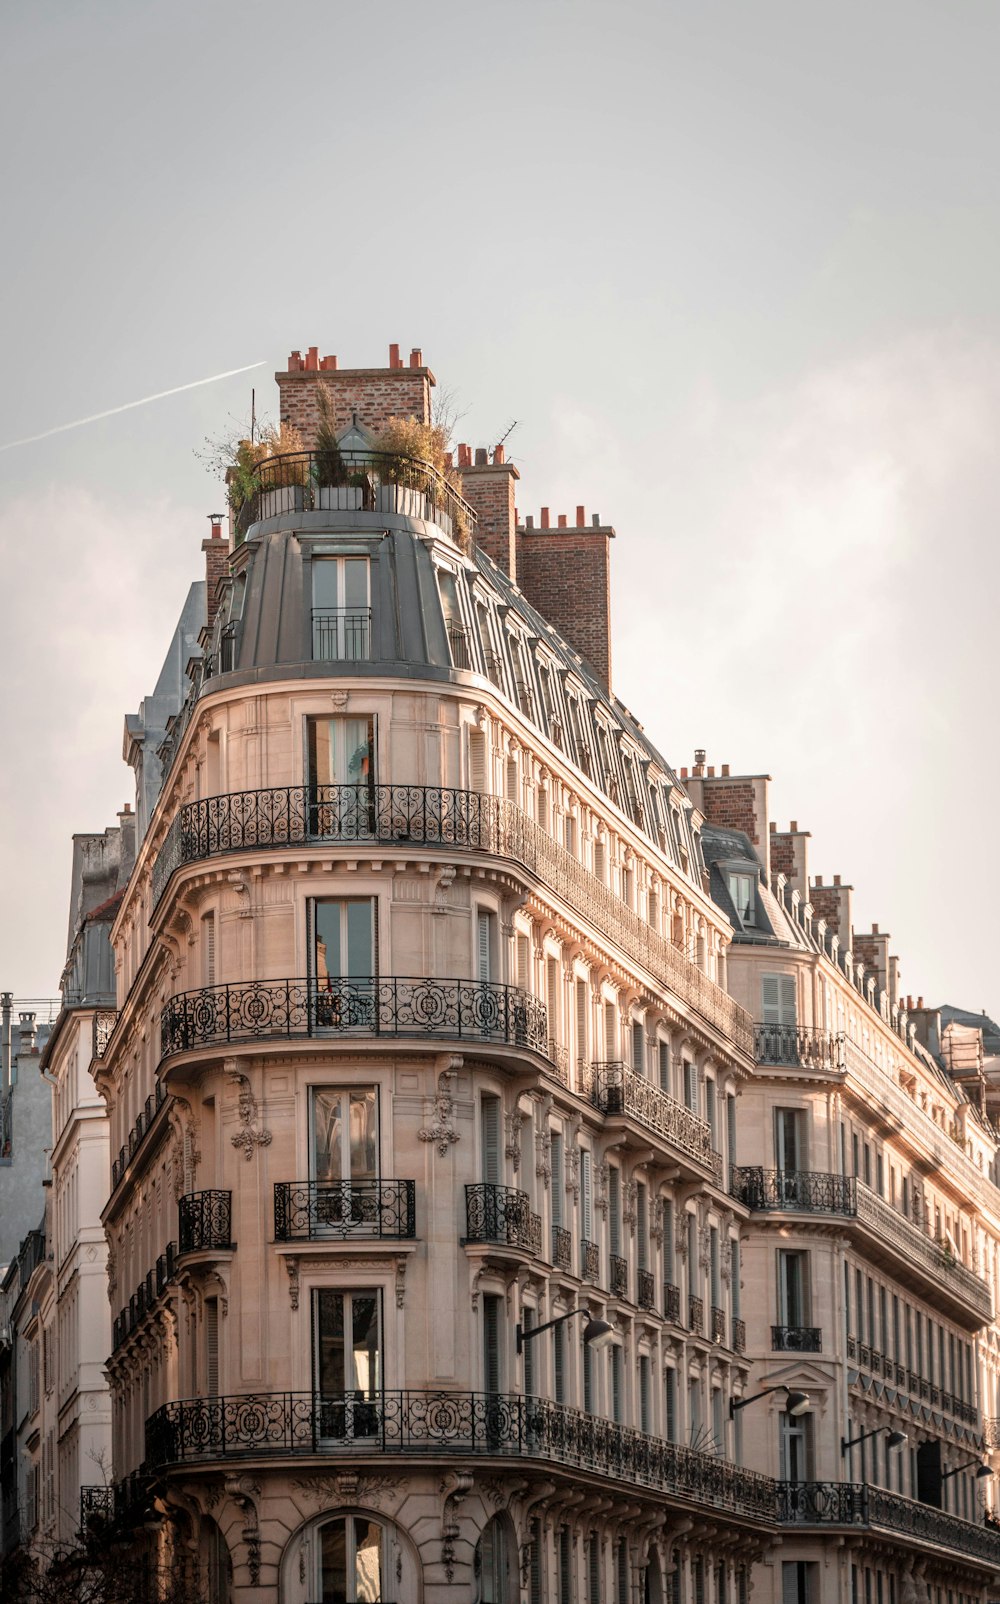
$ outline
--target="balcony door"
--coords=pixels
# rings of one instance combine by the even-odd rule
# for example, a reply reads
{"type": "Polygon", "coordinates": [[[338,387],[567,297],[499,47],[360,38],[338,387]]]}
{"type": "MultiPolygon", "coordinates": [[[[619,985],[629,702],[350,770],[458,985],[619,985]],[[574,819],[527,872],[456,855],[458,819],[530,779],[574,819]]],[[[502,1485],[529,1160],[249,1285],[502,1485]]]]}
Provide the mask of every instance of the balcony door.
{"type": "Polygon", "coordinates": [[[311,1101],[311,1159],[310,1190],[313,1195],[312,1213],[318,1231],[342,1236],[353,1233],[369,1234],[380,1218],[378,1187],[379,1149],[379,1109],[377,1088],[314,1088],[311,1101]]]}
{"type": "Polygon", "coordinates": [[[317,1597],[318,1604],[365,1604],[388,1597],[386,1539],[388,1534],[380,1524],[364,1516],[352,1516],[328,1521],[318,1532],[319,1586],[317,1597]]]}
{"type": "Polygon", "coordinates": [[[380,1411],[377,1403],[383,1387],[380,1292],[376,1289],[345,1291],[323,1288],[313,1291],[313,1330],[314,1388],[317,1395],[318,1435],[323,1442],[338,1443],[368,1440],[378,1434],[380,1411]]]}
{"type": "Polygon", "coordinates": [[[375,775],[375,734],[373,718],[334,717],[308,720],[309,834],[315,837],[343,839],[368,839],[374,835],[375,775]]]}
{"type": "Polygon", "coordinates": [[[788,974],[764,974],[761,978],[761,1019],[763,1028],[760,1057],[766,1062],[796,1066],[799,1058],[798,1049],[796,997],[796,977],[788,974]]]}
{"type": "Polygon", "coordinates": [[[375,968],[376,902],[371,898],[352,899],[318,899],[310,902],[312,977],[315,987],[316,1026],[342,1030],[371,1030],[375,1024],[375,968]]]}
{"type": "Polygon", "coordinates": [[[370,656],[370,605],[369,562],[367,558],[336,557],[315,559],[312,563],[312,639],[314,660],[367,660],[370,656]]]}

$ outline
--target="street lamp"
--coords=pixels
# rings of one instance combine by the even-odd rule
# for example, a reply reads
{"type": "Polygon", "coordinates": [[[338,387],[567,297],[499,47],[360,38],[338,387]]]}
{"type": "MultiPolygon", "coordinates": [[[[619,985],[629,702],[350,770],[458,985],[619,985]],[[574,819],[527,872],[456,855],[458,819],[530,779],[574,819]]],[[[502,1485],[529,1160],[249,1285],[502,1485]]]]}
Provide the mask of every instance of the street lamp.
{"type": "Polygon", "coordinates": [[[982,1480],[991,1477],[994,1473],[989,1465],[971,1460],[958,1466],[943,1472],[941,1476],[942,1481],[970,1468],[978,1462],[975,1479],[982,1480]]]}
{"type": "Polygon", "coordinates": [[[886,1446],[888,1450],[893,1451],[903,1447],[908,1439],[906,1433],[881,1426],[878,1426],[854,1438],[841,1440],[841,1452],[844,1456],[855,1446],[876,1435],[883,1431],[887,1432],[886,1446]]]}
{"type": "Polygon", "coordinates": [[[572,1310],[541,1325],[525,1331],[519,1322],[515,1329],[517,1355],[521,1354],[525,1345],[543,1333],[581,1314],[589,1317],[583,1332],[583,1341],[596,1349],[605,1348],[615,1341],[614,1329],[607,1321],[591,1316],[586,1308],[581,1307],[572,1310]]]}
{"type": "Polygon", "coordinates": [[[730,1419],[734,1418],[736,1411],[744,1408],[766,1395],[782,1390],[787,1393],[788,1414],[798,1417],[811,1411],[812,1405],[809,1393],[793,1390],[784,1384],[777,1384],[765,1388],[750,1397],[738,1400],[731,1398],[729,1405],[730,1419]]]}

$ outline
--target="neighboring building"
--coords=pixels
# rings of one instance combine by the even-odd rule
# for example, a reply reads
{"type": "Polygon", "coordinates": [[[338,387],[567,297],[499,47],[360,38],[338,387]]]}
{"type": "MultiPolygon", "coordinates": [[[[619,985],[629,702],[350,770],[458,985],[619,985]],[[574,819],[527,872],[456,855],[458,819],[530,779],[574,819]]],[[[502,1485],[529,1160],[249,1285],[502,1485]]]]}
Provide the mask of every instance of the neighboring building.
{"type": "Polygon", "coordinates": [[[120,1013],[97,1074],[111,1113],[113,1165],[105,1218],[114,1291],[111,1376],[116,1476],[148,1476],[179,1557],[195,1554],[204,1597],[288,1604],[324,1599],[470,1604],[472,1600],[744,1600],[750,1564],[775,1537],[774,1483],[739,1464],[746,1378],[739,1251],[748,1208],[728,1194],[737,1094],[752,1067],[752,1021],[723,991],[730,924],[706,893],[697,815],[667,764],[609,690],[608,525],[585,519],[516,523],[513,466],[461,447],[462,489],[374,443],[390,415],[428,419],[432,376],[415,352],[408,367],[344,372],[311,354],[278,376],[282,413],[313,439],[319,383],[328,385],[338,417],[338,445],[263,469],[261,489],[234,519],[230,549],[217,525],[207,545],[206,621],[189,695],[158,750],[163,776],[113,930],[120,1013]]]}
{"type": "Polygon", "coordinates": [[[57,1005],[49,1000],[18,1002],[7,992],[0,994],[0,1267],[4,1267],[19,1254],[20,1245],[40,1219],[45,1207],[44,1183],[48,1173],[49,1150],[51,1146],[51,1087],[38,1074],[38,1064],[57,1005]]]}
{"type": "Polygon", "coordinates": [[[0,1558],[5,1559],[22,1543],[41,1544],[51,1536],[55,1522],[52,1452],[55,1436],[55,1423],[52,1354],[55,1296],[51,1250],[46,1230],[49,1198],[43,1193],[47,1219],[27,1234],[0,1282],[0,1504],[2,1508],[0,1558]]]}
{"type": "Polygon", "coordinates": [[[755,1018],[757,1070],[740,1103],[733,1195],[753,1211],[745,1261],[744,1309],[755,1389],[780,1383],[808,1393],[813,1408],[796,1418],[781,1391],[764,1398],[748,1423],[747,1460],[777,1478],[784,1544],[755,1580],[766,1596],[802,1604],[883,1604],[984,1598],[1000,1571],[1000,1531],[988,1522],[996,1508],[995,1457],[983,1474],[984,1417],[998,1414],[994,1310],[997,1306],[1000,1199],[995,1183],[998,1131],[922,1042],[899,989],[898,964],[883,930],[854,930],[851,886],[810,878],[804,830],[777,831],[768,819],[768,777],[716,774],[699,753],[692,775],[681,771],[690,796],[705,818],[702,837],[713,897],[735,929],[728,965],[729,989],[755,1018]]]}

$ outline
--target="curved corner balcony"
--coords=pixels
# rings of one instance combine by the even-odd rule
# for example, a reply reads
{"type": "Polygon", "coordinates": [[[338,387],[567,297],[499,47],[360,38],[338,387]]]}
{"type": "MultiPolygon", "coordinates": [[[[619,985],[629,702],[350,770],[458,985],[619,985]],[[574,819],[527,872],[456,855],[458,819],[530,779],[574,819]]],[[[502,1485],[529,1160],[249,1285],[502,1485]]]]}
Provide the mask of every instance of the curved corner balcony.
{"type": "Polygon", "coordinates": [[[184,804],[176,814],[160,846],[152,870],[152,905],[156,908],[173,873],[179,866],[230,853],[356,842],[408,847],[443,846],[483,852],[518,864],[673,991],[715,1031],[722,1034],[749,1060],[753,1051],[753,1024],[749,1014],[670,940],[654,928],[533,819],[506,798],[436,786],[352,784],[302,785],[221,794],[184,804]]]}
{"type": "Polygon", "coordinates": [[[381,1455],[438,1459],[447,1463],[470,1456],[540,1462],[565,1467],[589,1478],[601,1477],[642,1486],[678,1504],[720,1510],[772,1527],[776,1518],[775,1482],[769,1477],[743,1469],[720,1457],[690,1449],[546,1399],[506,1394],[408,1390],[324,1397],[309,1393],[280,1393],[193,1399],[165,1404],[146,1422],[146,1464],[149,1469],[299,1455],[330,1458],[381,1455]]]}
{"type": "Polygon", "coordinates": [[[777,1482],[778,1519],[782,1524],[809,1527],[867,1528],[911,1540],[923,1547],[930,1547],[962,1556],[966,1562],[979,1561],[994,1570],[1000,1568],[1000,1530],[973,1523],[938,1508],[871,1485],[836,1482],[783,1482],[777,1482]]]}
{"type": "Polygon", "coordinates": [[[520,1190],[490,1183],[466,1184],[466,1242],[470,1244],[493,1244],[519,1249],[530,1255],[542,1256],[542,1218],[531,1210],[529,1196],[520,1190]]]}
{"type": "Polygon", "coordinates": [[[325,451],[309,450],[273,456],[258,464],[252,490],[235,514],[236,543],[241,544],[252,525],[274,517],[304,512],[389,514],[433,523],[462,544],[476,536],[476,514],[452,483],[428,462],[402,453],[357,449],[325,451]]]}
{"type": "Polygon", "coordinates": [[[635,1122],[645,1132],[660,1138],[663,1143],[710,1172],[717,1183],[722,1181],[722,1155],[712,1149],[711,1125],[621,1061],[607,1061],[591,1064],[589,1074],[591,1101],[607,1116],[622,1116],[635,1122]]]}
{"type": "Polygon", "coordinates": [[[308,979],[273,979],[214,986],[177,994],[167,1002],[161,1015],[161,1050],[163,1057],[193,1049],[234,1043],[306,1038],[383,1038],[460,1041],[468,1045],[496,1044],[529,1050],[546,1058],[548,1049],[546,1009],[539,1000],[513,986],[455,979],[356,977],[331,977],[322,983],[308,979]]]}

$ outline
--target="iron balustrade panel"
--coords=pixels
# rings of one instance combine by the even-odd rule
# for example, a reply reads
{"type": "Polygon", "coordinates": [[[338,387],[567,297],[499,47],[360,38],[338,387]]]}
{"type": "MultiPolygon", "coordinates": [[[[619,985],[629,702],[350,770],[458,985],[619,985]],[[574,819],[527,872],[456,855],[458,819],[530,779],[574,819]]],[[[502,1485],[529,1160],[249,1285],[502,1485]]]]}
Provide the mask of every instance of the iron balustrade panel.
{"type": "Polygon", "coordinates": [[[178,1250],[182,1253],[213,1249],[227,1250],[232,1247],[232,1193],[227,1190],[205,1190],[182,1196],[179,1202],[178,1250]]]}
{"type": "Polygon", "coordinates": [[[992,1298],[989,1285],[961,1262],[948,1247],[941,1246],[859,1180],[856,1184],[858,1220],[876,1232],[882,1242],[889,1243],[909,1261],[930,1272],[936,1282],[967,1302],[985,1322],[990,1319],[992,1312],[992,1298]]]}
{"type": "Polygon", "coordinates": [[[730,1191],[735,1199],[753,1210],[830,1213],[853,1217],[857,1212],[857,1184],[855,1178],[833,1173],[779,1169],[769,1170],[756,1166],[742,1167],[732,1166],[730,1191]]]}
{"type": "Polygon", "coordinates": [[[282,1393],[199,1399],[164,1404],[146,1423],[146,1462],[151,1469],[193,1461],[301,1453],[325,1455],[359,1448],[393,1454],[481,1455],[545,1460],[623,1481],[772,1524],[775,1519],[775,1483],[769,1477],[745,1470],[718,1456],[702,1453],[548,1400],[523,1395],[409,1390],[323,1396],[310,1393],[282,1393]]]}
{"type": "Polygon", "coordinates": [[[523,1249],[533,1253],[540,1252],[540,1222],[537,1240],[533,1223],[540,1217],[532,1214],[527,1194],[519,1190],[489,1183],[466,1184],[466,1240],[471,1243],[494,1243],[523,1249]]]}
{"type": "Polygon", "coordinates": [[[991,1451],[1000,1447],[1000,1418],[990,1417],[983,1421],[983,1434],[984,1448],[991,1451]]]}
{"type": "Polygon", "coordinates": [[[553,1065],[556,1077],[565,1086],[569,1086],[569,1054],[567,1048],[553,1038],[549,1038],[547,1055],[553,1065]]]}
{"type": "Polygon", "coordinates": [[[154,1093],[148,1096],[130,1132],[126,1143],[120,1148],[119,1153],[112,1165],[112,1191],[116,1188],[123,1176],[130,1160],[138,1149],[149,1129],[158,1110],[166,1100],[166,1094],[161,1083],[157,1081],[154,1093]]]}
{"type": "Polygon", "coordinates": [[[312,608],[312,657],[314,661],[369,661],[371,656],[371,608],[312,608]]]}
{"type": "Polygon", "coordinates": [[[785,1025],[754,1022],[754,1057],[759,1064],[839,1071],[843,1068],[843,1037],[795,1025],[785,1025]]]}
{"type": "Polygon", "coordinates": [[[746,1352],[746,1327],[745,1322],[742,1318],[732,1317],[732,1339],[731,1343],[732,1349],[735,1353],[742,1354],[746,1352]]]}
{"type": "Polygon", "coordinates": [[[681,1292],[680,1287],[665,1281],[663,1286],[664,1304],[664,1318],[679,1326],[681,1318],[681,1292]]]}
{"type": "Polygon", "coordinates": [[[581,1243],[581,1278],[596,1285],[600,1278],[600,1256],[598,1244],[582,1238],[581,1243]]]}
{"type": "Polygon", "coordinates": [[[569,1271],[571,1267],[572,1249],[572,1240],[571,1233],[568,1229],[553,1225],[552,1230],[552,1263],[557,1268],[569,1271]]]}
{"type": "Polygon", "coordinates": [[[771,1330],[771,1343],[772,1351],[809,1352],[822,1352],[822,1329],[802,1326],[772,1325],[771,1330]]]}
{"type": "Polygon", "coordinates": [[[970,1522],[935,1507],[871,1485],[829,1482],[778,1482],[777,1487],[778,1519],[785,1523],[877,1527],[937,1547],[950,1549],[966,1558],[975,1558],[995,1567],[1000,1565],[1000,1531],[970,1522]]]}
{"type": "Polygon", "coordinates": [[[709,1124],[621,1061],[594,1063],[591,1067],[591,1096],[595,1105],[606,1115],[625,1115],[662,1137],[672,1146],[693,1158],[707,1169],[716,1170],[722,1161],[713,1154],[709,1124]]]}
{"type": "Polygon", "coordinates": [[[615,1297],[628,1298],[629,1285],[628,1264],[626,1259],[612,1253],[609,1257],[610,1281],[610,1291],[615,1297]]]}
{"type": "Polygon", "coordinates": [[[711,1335],[714,1342],[721,1344],[725,1342],[726,1332],[726,1320],[725,1311],[716,1305],[711,1307],[711,1335]]]}
{"type": "Polygon", "coordinates": [[[689,1294],[688,1305],[688,1324],[690,1332],[701,1335],[704,1331],[704,1301],[699,1297],[689,1294]]]}
{"type": "Polygon", "coordinates": [[[276,1183],[274,1187],[275,1240],[280,1241],[358,1237],[374,1239],[412,1240],[415,1236],[415,1183],[411,1180],[382,1180],[301,1181],[276,1183]]]}
{"type": "Polygon", "coordinates": [[[646,1269],[637,1269],[637,1301],[640,1308],[653,1309],[655,1305],[655,1278],[652,1272],[646,1269]]]}
{"type": "Polygon", "coordinates": [[[333,1035],[439,1038],[501,1043],[547,1055],[546,1007],[540,1000],[512,986],[477,981],[402,977],[331,977],[321,984],[307,979],[275,979],[216,986],[177,994],[166,1003],[161,1016],[161,1050],[164,1057],[193,1048],[231,1042],[333,1035]]]}
{"type": "Polygon", "coordinates": [[[463,626],[452,623],[446,623],[446,630],[453,667],[468,671],[472,666],[468,632],[463,626]]]}

